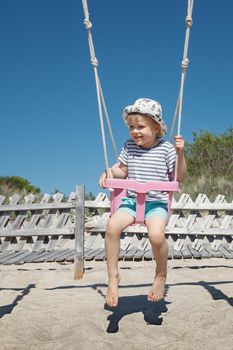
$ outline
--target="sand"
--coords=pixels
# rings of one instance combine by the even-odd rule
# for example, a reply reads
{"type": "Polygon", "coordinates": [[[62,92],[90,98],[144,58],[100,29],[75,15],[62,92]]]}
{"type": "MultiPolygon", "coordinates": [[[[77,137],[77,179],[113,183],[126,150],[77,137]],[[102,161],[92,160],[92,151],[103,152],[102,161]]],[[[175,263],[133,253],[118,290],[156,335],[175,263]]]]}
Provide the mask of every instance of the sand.
{"type": "Polygon", "coordinates": [[[104,297],[107,285],[106,262],[85,262],[85,274],[82,280],[77,281],[73,280],[73,264],[43,263],[5,266],[0,264],[0,349],[15,350],[39,349],[46,350],[73,349],[77,350],[108,349],[139,350],[155,349],[184,350],[199,349],[212,350],[216,349],[227,350],[233,350],[233,260],[217,259],[206,260],[170,260],[165,300],[155,303],[148,302],[146,296],[154,275],[154,261],[131,262],[120,262],[121,278],[119,307],[112,309],[106,307],[104,297]]]}

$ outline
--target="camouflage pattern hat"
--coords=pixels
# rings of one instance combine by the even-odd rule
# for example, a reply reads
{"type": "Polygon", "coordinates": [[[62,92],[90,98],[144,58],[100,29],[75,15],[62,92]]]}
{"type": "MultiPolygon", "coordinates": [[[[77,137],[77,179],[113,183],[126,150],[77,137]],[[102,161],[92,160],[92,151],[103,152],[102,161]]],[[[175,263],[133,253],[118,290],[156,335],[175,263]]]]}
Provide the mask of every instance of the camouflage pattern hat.
{"type": "Polygon", "coordinates": [[[146,98],[140,98],[135,101],[133,105],[130,105],[124,108],[123,113],[123,117],[125,122],[127,123],[127,119],[128,115],[134,113],[138,113],[143,114],[151,118],[157,123],[160,125],[160,131],[157,137],[161,137],[167,133],[167,127],[165,123],[162,118],[162,108],[159,102],[146,98]]]}

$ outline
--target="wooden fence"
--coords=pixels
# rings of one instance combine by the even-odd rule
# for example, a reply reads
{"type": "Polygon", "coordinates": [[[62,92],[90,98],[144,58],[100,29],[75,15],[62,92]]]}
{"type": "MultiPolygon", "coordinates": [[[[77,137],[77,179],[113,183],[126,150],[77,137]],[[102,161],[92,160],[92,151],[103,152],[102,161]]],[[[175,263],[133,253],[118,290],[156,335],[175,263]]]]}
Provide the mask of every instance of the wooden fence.
{"type": "MultiPolygon", "coordinates": [[[[53,195],[45,194],[39,203],[35,203],[35,195],[28,195],[21,202],[19,195],[11,196],[9,203],[5,203],[5,198],[0,195],[0,264],[21,264],[27,262],[62,261],[75,261],[76,278],[81,277],[84,266],[84,260],[104,260],[104,233],[107,220],[109,216],[109,201],[106,194],[100,193],[94,201],[84,201],[84,186],[77,186],[76,192],[72,192],[66,200],[61,192],[53,195]]],[[[206,195],[200,193],[194,202],[188,194],[183,194],[177,203],[174,199],[172,205],[172,214],[166,229],[166,235],[169,247],[169,258],[205,258],[216,257],[233,258],[233,202],[228,203],[222,195],[218,195],[214,202],[210,202],[206,195]]],[[[136,225],[129,228],[122,233],[120,259],[130,259],[134,260],[149,259],[153,258],[145,227],[136,225]]]]}

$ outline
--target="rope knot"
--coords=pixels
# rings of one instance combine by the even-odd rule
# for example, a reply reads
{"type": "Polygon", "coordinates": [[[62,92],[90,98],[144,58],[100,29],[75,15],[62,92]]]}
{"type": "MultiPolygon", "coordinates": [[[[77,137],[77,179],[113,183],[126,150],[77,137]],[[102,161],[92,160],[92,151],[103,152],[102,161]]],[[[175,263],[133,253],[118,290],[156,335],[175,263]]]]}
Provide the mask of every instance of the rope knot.
{"type": "Polygon", "coordinates": [[[186,59],[182,61],[182,69],[185,70],[188,68],[189,60],[187,57],[186,59]]]}
{"type": "Polygon", "coordinates": [[[92,23],[87,19],[85,19],[84,22],[84,24],[87,30],[90,30],[92,27],[92,23]]]}
{"type": "Polygon", "coordinates": [[[98,60],[95,58],[91,58],[91,63],[94,67],[98,67],[98,60]]]}
{"type": "Polygon", "coordinates": [[[187,15],[186,19],[185,20],[187,27],[191,28],[191,27],[193,23],[191,15],[187,15]]]}

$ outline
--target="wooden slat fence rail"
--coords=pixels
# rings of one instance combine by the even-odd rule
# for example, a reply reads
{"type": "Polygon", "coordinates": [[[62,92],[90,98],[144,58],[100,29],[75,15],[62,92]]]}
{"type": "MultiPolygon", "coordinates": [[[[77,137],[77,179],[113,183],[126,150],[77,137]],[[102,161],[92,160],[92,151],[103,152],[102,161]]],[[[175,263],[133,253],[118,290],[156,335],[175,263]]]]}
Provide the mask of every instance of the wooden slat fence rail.
{"type": "MultiPolygon", "coordinates": [[[[63,261],[75,261],[75,278],[81,278],[84,266],[84,260],[104,260],[104,236],[105,228],[109,215],[109,201],[106,193],[100,193],[94,201],[84,201],[85,195],[84,186],[77,186],[76,191],[71,193],[66,200],[61,192],[53,195],[45,194],[38,204],[34,195],[28,195],[22,201],[19,195],[13,195],[7,204],[4,197],[0,195],[0,264],[21,264],[26,262],[63,261]]],[[[166,229],[166,236],[168,241],[170,258],[199,258],[216,257],[233,258],[233,202],[227,202],[224,196],[218,195],[214,202],[210,202],[206,195],[200,193],[194,202],[188,194],[183,194],[178,201],[172,200],[172,214],[166,229]]],[[[153,258],[145,227],[141,226],[133,226],[122,232],[120,258],[127,260],[140,260],[153,258]]]]}
{"type": "Polygon", "coordinates": [[[5,198],[0,195],[0,264],[20,264],[26,262],[59,261],[66,259],[74,259],[75,214],[77,194],[73,191],[65,201],[64,195],[60,193],[52,195],[45,194],[42,198],[39,203],[35,203],[36,197],[31,194],[25,197],[22,204],[20,195],[13,195],[10,199],[8,204],[4,204],[5,198]]]}

